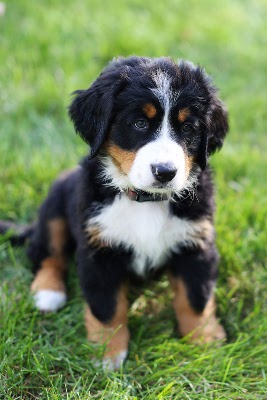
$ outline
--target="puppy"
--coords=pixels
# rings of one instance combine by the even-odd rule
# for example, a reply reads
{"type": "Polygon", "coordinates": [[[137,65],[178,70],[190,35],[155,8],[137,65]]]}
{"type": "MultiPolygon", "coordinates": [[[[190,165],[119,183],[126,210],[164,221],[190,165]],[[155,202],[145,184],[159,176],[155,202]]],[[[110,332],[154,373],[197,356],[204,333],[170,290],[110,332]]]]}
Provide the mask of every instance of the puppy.
{"type": "Polygon", "coordinates": [[[174,294],[173,303],[180,334],[189,336],[192,340],[209,342],[226,336],[215,315],[214,287],[217,275],[218,256],[214,241],[213,215],[214,211],[213,188],[210,171],[207,164],[209,156],[221,148],[228,128],[227,113],[224,106],[217,96],[217,91],[203,69],[188,62],[181,61],[177,64],[167,57],[157,59],[130,57],[113,60],[88,89],[76,91],[68,112],[76,130],[90,146],[90,154],[75,170],[65,173],[58,178],[40,209],[38,223],[26,231],[31,236],[28,253],[36,272],[31,288],[37,308],[42,311],[55,311],[63,306],[67,298],[65,280],[68,258],[75,247],[78,273],[86,304],[85,322],[89,341],[107,344],[102,364],[108,368],[118,368],[127,355],[129,340],[127,321],[128,302],[127,295],[133,281],[150,279],[161,271],[166,271],[174,294]]]}

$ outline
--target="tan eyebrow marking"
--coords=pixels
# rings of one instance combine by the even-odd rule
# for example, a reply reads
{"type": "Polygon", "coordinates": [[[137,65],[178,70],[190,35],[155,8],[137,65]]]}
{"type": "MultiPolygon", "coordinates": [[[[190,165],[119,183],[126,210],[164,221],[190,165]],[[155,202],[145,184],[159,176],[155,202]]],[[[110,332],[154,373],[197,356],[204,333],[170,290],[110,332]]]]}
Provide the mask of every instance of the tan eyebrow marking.
{"type": "Polygon", "coordinates": [[[147,117],[147,118],[151,119],[155,117],[157,113],[156,107],[152,104],[151,103],[148,103],[143,107],[143,111],[147,117]]]}
{"type": "Polygon", "coordinates": [[[190,110],[187,108],[182,108],[184,109],[180,109],[178,113],[178,121],[181,123],[183,123],[190,114],[190,110]]]}

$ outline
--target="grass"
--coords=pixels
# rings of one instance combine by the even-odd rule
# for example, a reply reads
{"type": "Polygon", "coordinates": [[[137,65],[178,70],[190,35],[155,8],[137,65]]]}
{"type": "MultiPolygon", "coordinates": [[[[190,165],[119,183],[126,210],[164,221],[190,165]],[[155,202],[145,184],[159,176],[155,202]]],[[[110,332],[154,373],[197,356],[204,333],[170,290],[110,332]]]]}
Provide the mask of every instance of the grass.
{"type": "Polygon", "coordinates": [[[0,117],[0,218],[22,221],[31,221],[51,182],[60,170],[74,165],[87,150],[85,145],[75,134],[65,112],[72,90],[87,87],[111,58],[117,55],[169,56],[189,59],[204,66],[214,78],[230,111],[231,132],[223,149],[213,160],[217,190],[217,212],[216,216],[217,242],[221,256],[219,281],[217,291],[218,313],[228,333],[228,342],[219,348],[215,345],[192,346],[174,335],[175,320],[164,280],[145,291],[130,312],[131,346],[128,360],[122,371],[106,373],[93,367],[91,360],[96,352],[102,352],[87,343],[83,321],[83,301],[73,269],[70,279],[70,299],[66,308],[57,314],[41,315],[34,309],[29,294],[29,287],[32,277],[24,249],[13,249],[6,238],[0,239],[0,399],[6,399],[266,399],[267,391],[266,366],[267,321],[266,182],[267,175],[266,142],[267,77],[266,28],[267,5],[265,0],[202,0],[173,0],[145,1],[137,0],[89,1],[51,0],[35,2],[27,0],[9,0],[6,5],[6,14],[0,17],[0,89],[1,112],[0,117]]]}

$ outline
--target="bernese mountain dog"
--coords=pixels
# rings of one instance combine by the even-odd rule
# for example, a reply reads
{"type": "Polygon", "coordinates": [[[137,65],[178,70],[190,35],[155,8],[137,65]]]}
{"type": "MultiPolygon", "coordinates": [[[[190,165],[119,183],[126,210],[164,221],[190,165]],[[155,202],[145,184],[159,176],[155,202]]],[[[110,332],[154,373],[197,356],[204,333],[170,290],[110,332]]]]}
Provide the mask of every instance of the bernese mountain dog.
{"type": "MultiPolygon", "coordinates": [[[[67,298],[65,281],[69,257],[74,247],[79,279],[86,302],[85,323],[89,340],[106,346],[103,362],[104,367],[117,369],[127,356],[130,334],[127,326],[128,294],[134,282],[148,280],[166,271],[174,295],[173,304],[180,334],[187,335],[191,340],[208,342],[225,337],[224,330],[216,318],[214,292],[217,275],[218,254],[216,249],[213,218],[214,210],[213,184],[208,161],[209,156],[221,148],[228,129],[227,110],[217,96],[217,90],[203,69],[186,61],[174,62],[168,58],[156,58],[131,57],[112,60],[88,89],[76,91],[69,109],[69,114],[76,131],[90,146],[90,153],[76,169],[62,174],[55,182],[40,209],[37,223],[17,235],[17,241],[30,236],[28,254],[34,266],[35,274],[31,287],[36,307],[43,312],[56,311],[64,305],[67,298]]],[[[6,231],[10,225],[2,223],[2,231],[6,231]]]]}

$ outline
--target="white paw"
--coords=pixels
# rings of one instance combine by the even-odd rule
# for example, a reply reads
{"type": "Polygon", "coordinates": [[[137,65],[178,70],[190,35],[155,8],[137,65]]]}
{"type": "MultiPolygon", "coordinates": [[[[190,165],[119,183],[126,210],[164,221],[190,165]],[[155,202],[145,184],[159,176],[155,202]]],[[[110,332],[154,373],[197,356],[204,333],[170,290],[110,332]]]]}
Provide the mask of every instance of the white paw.
{"type": "Polygon", "coordinates": [[[126,359],[128,353],[127,350],[124,350],[111,357],[104,357],[102,361],[97,360],[93,360],[93,363],[96,368],[101,367],[105,370],[108,371],[108,370],[111,371],[118,370],[126,359]]]}
{"type": "Polygon", "coordinates": [[[56,311],[61,308],[63,307],[66,302],[67,298],[66,294],[63,292],[51,290],[40,290],[33,294],[33,296],[36,307],[41,311],[47,312],[56,311]]]}
{"type": "Polygon", "coordinates": [[[125,360],[127,356],[127,351],[125,350],[118,353],[114,356],[113,357],[109,357],[103,358],[102,362],[102,366],[104,370],[109,370],[113,371],[114,370],[118,370],[121,366],[125,360]]]}

